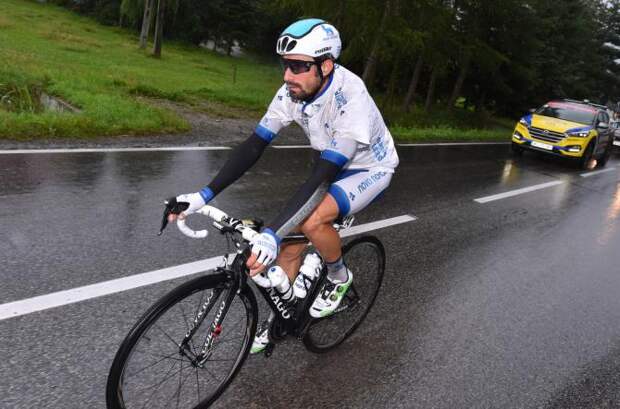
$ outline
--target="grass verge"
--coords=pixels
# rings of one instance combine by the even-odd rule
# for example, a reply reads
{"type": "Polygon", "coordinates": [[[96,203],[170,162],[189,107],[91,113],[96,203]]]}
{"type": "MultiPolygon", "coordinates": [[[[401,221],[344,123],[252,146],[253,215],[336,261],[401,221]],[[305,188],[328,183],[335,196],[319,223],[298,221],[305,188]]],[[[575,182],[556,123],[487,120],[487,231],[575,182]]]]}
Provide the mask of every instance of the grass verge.
{"type": "MultiPolygon", "coordinates": [[[[148,104],[149,99],[167,100],[190,105],[197,111],[221,117],[259,118],[281,83],[281,73],[278,67],[254,61],[250,58],[236,59],[191,46],[166,42],[161,60],[152,58],[149,50],[138,50],[138,37],[133,31],[104,26],[87,17],[77,15],[65,9],[31,0],[1,0],[0,5],[0,138],[22,140],[59,137],[86,138],[94,136],[139,135],[182,132],[189,129],[189,124],[175,113],[165,108],[165,104],[148,104]],[[78,113],[57,113],[45,111],[41,105],[39,96],[43,93],[57,97],[79,109],[78,113]]],[[[505,124],[489,124],[490,119],[461,109],[450,112],[434,111],[430,114],[418,108],[406,114],[387,108],[382,112],[395,126],[390,127],[398,140],[412,142],[454,140],[506,140],[511,132],[505,124]],[[506,129],[496,129],[498,125],[506,129]]]]}

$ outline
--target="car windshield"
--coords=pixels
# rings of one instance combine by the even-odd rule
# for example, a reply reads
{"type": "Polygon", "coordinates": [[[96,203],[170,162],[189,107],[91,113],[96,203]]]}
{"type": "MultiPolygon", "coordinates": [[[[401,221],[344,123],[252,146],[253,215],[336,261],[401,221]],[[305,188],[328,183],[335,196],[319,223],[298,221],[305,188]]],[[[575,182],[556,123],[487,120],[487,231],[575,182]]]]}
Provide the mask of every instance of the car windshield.
{"type": "Polygon", "coordinates": [[[578,123],[587,124],[592,124],[597,113],[597,110],[586,105],[558,102],[551,102],[538,109],[535,113],[541,115],[578,123]]]}

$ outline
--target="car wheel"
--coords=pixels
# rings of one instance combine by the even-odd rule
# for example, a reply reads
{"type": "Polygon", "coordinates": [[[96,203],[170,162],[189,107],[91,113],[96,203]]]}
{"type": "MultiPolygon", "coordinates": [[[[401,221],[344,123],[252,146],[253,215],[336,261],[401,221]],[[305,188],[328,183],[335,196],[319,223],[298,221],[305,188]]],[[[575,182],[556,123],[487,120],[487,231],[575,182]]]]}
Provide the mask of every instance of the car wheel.
{"type": "Polygon", "coordinates": [[[584,170],[588,170],[591,169],[591,160],[595,159],[593,154],[594,152],[594,148],[596,144],[596,143],[593,139],[588,145],[584,153],[579,161],[579,167],[584,170]]]}
{"type": "Polygon", "coordinates": [[[523,149],[520,145],[512,141],[511,150],[512,154],[516,156],[519,156],[523,155],[524,150],[523,149]]]}
{"type": "Polygon", "coordinates": [[[613,147],[613,140],[611,137],[610,139],[603,154],[601,158],[598,162],[601,166],[605,166],[607,163],[611,155],[613,147]]]}

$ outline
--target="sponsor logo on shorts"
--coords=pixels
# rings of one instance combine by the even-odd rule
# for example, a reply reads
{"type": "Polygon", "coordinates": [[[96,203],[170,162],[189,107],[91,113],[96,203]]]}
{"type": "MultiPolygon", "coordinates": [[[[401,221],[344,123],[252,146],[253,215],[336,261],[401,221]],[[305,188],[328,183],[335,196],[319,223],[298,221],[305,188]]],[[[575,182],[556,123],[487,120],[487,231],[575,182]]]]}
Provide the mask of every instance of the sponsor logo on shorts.
{"type": "Polygon", "coordinates": [[[380,180],[386,175],[387,175],[387,172],[380,171],[376,173],[375,173],[368,177],[357,186],[358,193],[362,193],[363,192],[370,187],[380,180]]]}

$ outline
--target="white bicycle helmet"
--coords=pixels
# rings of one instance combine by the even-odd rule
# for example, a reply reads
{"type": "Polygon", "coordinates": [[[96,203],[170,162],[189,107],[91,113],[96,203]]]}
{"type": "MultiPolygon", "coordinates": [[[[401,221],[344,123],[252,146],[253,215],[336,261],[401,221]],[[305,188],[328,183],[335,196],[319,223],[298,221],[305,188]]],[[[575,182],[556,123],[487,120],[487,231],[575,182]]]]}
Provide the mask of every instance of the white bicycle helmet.
{"type": "Polygon", "coordinates": [[[325,56],[329,54],[334,60],[339,57],[341,50],[341,42],[339,33],[334,26],[321,19],[314,18],[301,20],[294,23],[287,27],[279,36],[276,46],[276,51],[279,55],[296,54],[306,55],[315,58],[325,56]]]}

